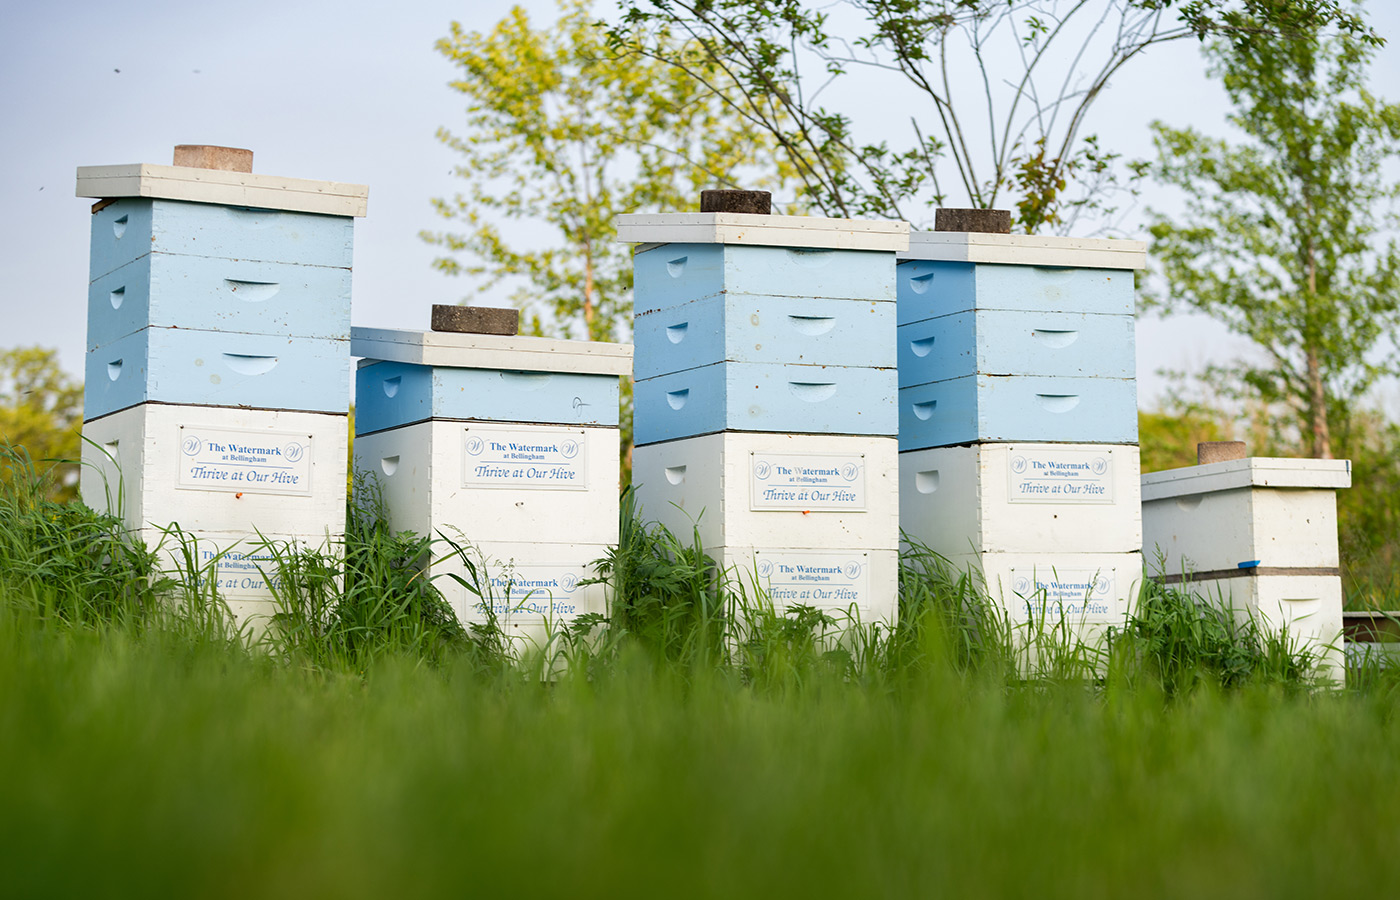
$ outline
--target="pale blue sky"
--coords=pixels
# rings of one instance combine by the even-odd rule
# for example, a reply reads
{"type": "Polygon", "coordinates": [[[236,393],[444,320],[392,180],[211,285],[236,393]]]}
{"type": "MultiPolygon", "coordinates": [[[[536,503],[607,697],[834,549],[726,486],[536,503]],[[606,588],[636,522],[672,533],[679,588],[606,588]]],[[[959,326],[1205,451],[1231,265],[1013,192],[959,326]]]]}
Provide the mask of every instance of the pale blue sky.
{"type": "MultiPolygon", "coordinates": [[[[462,121],[460,97],[446,87],[453,68],[431,48],[455,17],[470,28],[487,29],[513,5],[505,0],[417,0],[387,9],[338,3],[253,0],[223,5],[135,0],[124,3],[7,4],[0,16],[0,122],[6,123],[0,180],[0,348],[33,343],[59,348],[64,367],[77,374],[82,369],[90,201],[73,197],[76,166],[148,162],[167,164],[177,143],[211,143],[251,148],[260,173],[368,184],[370,214],[356,225],[354,323],[426,329],[430,304],[456,302],[469,286],[430,269],[433,250],[415,236],[420,228],[437,226],[428,198],[453,192],[452,155],[433,138],[436,127],[462,121]]],[[[1223,134],[1224,97],[1205,77],[1193,42],[1182,42],[1152,54],[1118,79],[1096,107],[1091,125],[1108,148],[1134,158],[1150,151],[1146,125],[1153,118],[1223,134]]],[[[1139,323],[1140,396],[1147,404],[1162,385],[1152,372],[1162,366],[1191,368],[1234,351],[1218,330],[1185,320],[1139,323]]],[[[1373,88],[1389,99],[1400,99],[1400,48],[1386,47],[1372,73],[1373,88]]],[[[1374,25],[1386,36],[1400,37],[1400,4],[1372,4],[1374,25]]],[[[524,3],[541,16],[552,16],[553,2],[524,3]]]]}

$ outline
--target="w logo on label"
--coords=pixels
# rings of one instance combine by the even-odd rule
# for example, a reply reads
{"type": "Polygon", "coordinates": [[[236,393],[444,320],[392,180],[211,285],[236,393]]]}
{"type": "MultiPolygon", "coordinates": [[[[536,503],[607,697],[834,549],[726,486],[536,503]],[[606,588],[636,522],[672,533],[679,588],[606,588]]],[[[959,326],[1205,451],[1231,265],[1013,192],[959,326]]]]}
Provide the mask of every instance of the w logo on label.
{"type": "Polygon", "coordinates": [[[770,473],[771,469],[770,463],[766,461],[756,461],[754,469],[755,475],[760,479],[767,479],[770,473]]]}
{"type": "Polygon", "coordinates": [[[303,456],[305,451],[305,447],[299,443],[292,442],[283,447],[283,455],[286,460],[294,463],[299,461],[303,456]]]}
{"type": "Polygon", "coordinates": [[[1012,459],[1011,464],[1012,471],[1019,474],[1025,471],[1027,464],[1025,457],[1021,456],[1017,456],[1012,459]]]}
{"type": "Polygon", "coordinates": [[[573,592],[576,588],[578,584],[578,576],[572,573],[567,573],[561,580],[561,586],[563,591],[567,593],[573,592]]]}
{"type": "Polygon", "coordinates": [[[1097,475],[1102,475],[1106,472],[1108,465],[1107,460],[1101,457],[1093,459],[1092,466],[1093,472],[1097,475]]]}
{"type": "Polygon", "coordinates": [[[858,474],[859,470],[858,466],[852,463],[849,463],[841,468],[841,474],[844,480],[849,481],[854,481],[858,474]]]}
{"type": "Polygon", "coordinates": [[[1097,577],[1094,583],[1094,594],[1107,594],[1111,588],[1111,582],[1107,577],[1102,575],[1097,577]]]}
{"type": "Polygon", "coordinates": [[[570,440],[565,440],[561,446],[561,452],[564,457],[570,459],[574,458],[577,454],[579,450],[579,445],[576,441],[570,440]]]}
{"type": "Polygon", "coordinates": [[[861,571],[861,566],[858,562],[850,561],[844,565],[843,570],[846,577],[853,580],[859,576],[861,571]]]}
{"type": "Polygon", "coordinates": [[[1024,596],[1029,592],[1031,587],[1030,581],[1027,577],[1021,576],[1015,578],[1013,584],[1013,589],[1016,594],[1024,596]]]}
{"type": "Polygon", "coordinates": [[[769,560],[760,560],[757,567],[757,572],[760,577],[767,578],[771,576],[773,569],[773,563],[769,560]]]}
{"type": "Polygon", "coordinates": [[[484,451],[484,441],[478,437],[471,437],[467,442],[466,449],[469,454],[473,456],[478,456],[484,451]]]}
{"type": "Polygon", "coordinates": [[[198,437],[190,436],[184,439],[182,443],[182,451],[185,455],[193,457],[199,455],[202,450],[202,442],[198,437]]]}

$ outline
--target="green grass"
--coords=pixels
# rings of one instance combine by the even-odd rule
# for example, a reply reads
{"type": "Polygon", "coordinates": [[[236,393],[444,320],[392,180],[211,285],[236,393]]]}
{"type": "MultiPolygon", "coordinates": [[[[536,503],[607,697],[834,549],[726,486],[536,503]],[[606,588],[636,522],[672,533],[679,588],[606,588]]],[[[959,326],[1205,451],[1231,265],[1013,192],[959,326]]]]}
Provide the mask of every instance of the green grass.
{"type": "Polygon", "coordinates": [[[7,612],[0,630],[0,857],[10,895],[363,897],[425,894],[631,896],[912,896],[1312,896],[1364,890],[1400,876],[1400,811],[1389,788],[1400,775],[1399,732],[1392,689],[1327,697],[1257,685],[1227,692],[1203,688],[1174,703],[1149,688],[1091,690],[1065,684],[1019,689],[936,662],[897,688],[860,686],[829,675],[784,692],[744,685],[720,669],[682,674],[642,652],[626,652],[607,679],[546,684],[521,678],[483,679],[472,666],[426,667],[407,657],[381,657],[362,679],[152,635],[44,629],[7,612]]]}
{"type": "Polygon", "coordinates": [[[282,617],[259,643],[229,625],[197,584],[153,577],[148,556],[113,543],[116,521],[14,489],[0,499],[0,857],[6,893],[16,896],[382,897],[438,894],[688,897],[856,896],[1277,897],[1366,892],[1400,875],[1400,811],[1388,787],[1400,776],[1400,675],[1376,666],[1356,673],[1348,691],[1310,690],[1306,658],[1221,616],[1190,595],[1148,586],[1137,618],[1104,649],[1079,648],[1049,628],[1038,634],[1030,675],[1026,643],[988,602],[978,580],[917,547],[903,560],[900,625],[854,629],[821,610],[774,611],[734,574],[716,573],[696,542],[624,519],[623,539],[603,568],[617,595],[611,614],[558,633],[538,652],[513,661],[489,623],[466,630],[444,617],[440,594],[420,575],[424,554],[455,552],[450,543],[388,533],[363,495],[337,554],[282,554],[282,617]]]}

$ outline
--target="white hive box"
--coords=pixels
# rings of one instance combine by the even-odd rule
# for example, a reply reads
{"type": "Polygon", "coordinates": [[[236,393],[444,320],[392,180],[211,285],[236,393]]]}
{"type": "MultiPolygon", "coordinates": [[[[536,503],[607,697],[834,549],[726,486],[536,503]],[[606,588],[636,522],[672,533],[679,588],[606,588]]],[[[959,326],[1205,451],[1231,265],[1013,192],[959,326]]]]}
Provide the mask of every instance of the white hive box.
{"type": "Polygon", "coordinates": [[[280,610],[273,592],[279,577],[276,555],[313,551],[340,556],[339,538],[325,535],[258,535],[254,533],[188,532],[179,535],[147,527],[133,535],[158,552],[158,564],[165,575],[175,580],[205,588],[211,575],[218,595],[239,623],[249,623],[258,631],[280,610]]]}
{"type": "Polygon", "coordinates": [[[608,612],[608,588],[604,585],[579,583],[598,576],[593,563],[606,556],[610,548],[603,544],[487,541],[468,541],[464,535],[447,534],[461,548],[476,571],[472,572],[460,556],[447,542],[436,543],[429,575],[463,624],[486,623],[488,603],[499,625],[522,649],[543,644],[551,630],[558,631],[582,614],[608,612]],[[461,584],[459,577],[472,587],[461,584]]]}
{"type": "Polygon", "coordinates": [[[372,473],[380,484],[392,529],[434,536],[439,530],[459,530],[469,540],[612,544],[618,539],[619,433],[617,428],[556,426],[489,422],[459,422],[436,419],[356,437],[355,470],[372,473]]]}
{"type": "Polygon", "coordinates": [[[1013,624],[1070,622],[1120,626],[1136,599],[1143,579],[1142,556],[1137,552],[1124,553],[990,553],[949,557],[955,567],[962,570],[975,569],[982,573],[990,596],[1001,603],[1013,624]]]}
{"type": "Polygon", "coordinates": [[[1251,617],[1265,630],[1283,629],[1297,646],[1321,657],[1323,675],[1338,684],[1343,680],[1342,602],[1335,491],[1351,486],[1350,462],[1345,460],[1246,458],[1142,475],[1144,549],[1154,573],[1160,567],[1162,581],[1227,605],[1241,621],[1251,617]]]}
{"type": "Polygon", "coordinates": [[[1162,555],[1164,575],[1193,574],[1199,578],[1211,573],[1250,567],[1306,569],[1329,569],[1306,574],[1335,574],[1339,563],[1335,491],[1350,486],[1350,462],[1345,460],[1245,458],[1142,475],[1144,552],[1153,566],[1162,555]]]}
{"type": "Polygon", "coordinates": [[[898,552],[894,550],[870,550],[847,548],[792,548],[785,545],[779,547],[705,547],[706,551],[724,570],[732,588],[752,602],[762,599],[781,612],[794,606],[808,606],[826,611],[842,626],[853,624],[894,623],[898,614],[898,552]]]}
{"type": "Polygon", "coordinates": [[[1134,552],[1142,547],[1142,514],[1139,493],[1139,448],[1131,445],[1087,444],[982,444],[911,451],[899,454],[900,524],[906,536],[945,556],[987,552],[1097,553],[1134,552]]]}
{"type": "Polygon", "coordinates": [[[344,528],[348,427],[346,415],[247,409],[178,406],[146,403],[85,423],[84,431],[82,495],[91,507],[122,516],[129,529],[179,527],[196,532],[310,536],[339,535],[344,528]]]}
{"type": "Polygon", "coordinates": [[[634,448],[633,479],[643,519],[661,523],[688,544],[696,527],[705,548],[734,547],[894,550],[898,547],[897,438],[723,432],[634,448]]]}

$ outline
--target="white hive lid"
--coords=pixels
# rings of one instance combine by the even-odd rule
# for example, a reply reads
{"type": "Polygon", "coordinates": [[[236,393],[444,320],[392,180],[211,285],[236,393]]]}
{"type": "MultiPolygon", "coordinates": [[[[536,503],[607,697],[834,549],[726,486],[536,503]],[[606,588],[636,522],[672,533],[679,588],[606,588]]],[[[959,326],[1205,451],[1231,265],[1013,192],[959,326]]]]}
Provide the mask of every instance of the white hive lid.
{"type": "Polygon", "coordinates": [[[352,217],[366,216],[368,186],[196,167],[138,163],[123,165],[78,167],[76,196],[100,199],[139,197],[352,217]]]}
{"type": "Polygon", "coordinates": [[[628,344],[553,339],[537,337],[353,327],[351,331],[351,355],[368,359],[441,367],[607,375],[618,376],[631,375],[633,348],[628,344]]]}
{"type": "Polygon", "coordinates": [[[914,231],[910,234],[908,250],[898,253],[900,260],[918,260],[1029,265],[1035,266],[1135,270],[1146,268],[1146,242],[1139,241],[983,233],[914,231]]]}
{"type": "Polygon", "coordinates": [[[615,218],[618,242],[650,244],[689,243],[741,244],[812,249],[832,249],[895,252],[909,248],[909,223],[887,220],[865,220],[735,213],[675,213],[671,214],[622,214],[615,218]]]}
{"type": "Polygon", "coordinates": [[[1351,469],[1349,460],[1294,459],[1251,457],[1144,474],[1141,479],[1143,501],[1159,500],[1204,493],[1249,488],[1336,489],[1351,487],[1351,469]]]}

